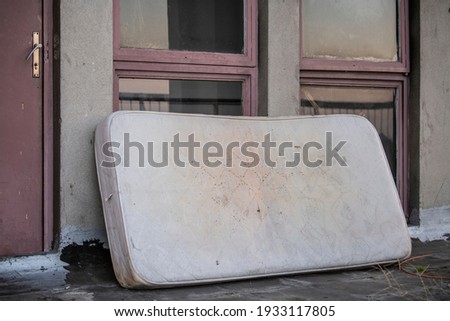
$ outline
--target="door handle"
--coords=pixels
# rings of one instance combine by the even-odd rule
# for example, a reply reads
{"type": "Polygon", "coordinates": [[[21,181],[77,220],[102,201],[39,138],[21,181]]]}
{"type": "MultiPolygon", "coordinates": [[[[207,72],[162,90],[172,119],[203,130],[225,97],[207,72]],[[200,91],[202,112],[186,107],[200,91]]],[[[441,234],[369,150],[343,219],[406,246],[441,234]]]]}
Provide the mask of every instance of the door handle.
{"type": "Polygon", "coordinates": [[[26,60],[29,60],[31,56],[32,56],[35,51],[43,47],[42,44],[39,43],[39,44],[34,45],[33,49],[32,50],[27,57],[26,60]]]}
{"type": "Polygon", "coordinates": [[[32,41],[33,47],[31,51],[28,55],[26,59],[28,61],[32,56],[32,74],[33,78],[39,78],[40,76],[40,52],[43,47],[43,46],[40,42],[40,36],[39,32],[33,32],[32,37],[32,41]]]}

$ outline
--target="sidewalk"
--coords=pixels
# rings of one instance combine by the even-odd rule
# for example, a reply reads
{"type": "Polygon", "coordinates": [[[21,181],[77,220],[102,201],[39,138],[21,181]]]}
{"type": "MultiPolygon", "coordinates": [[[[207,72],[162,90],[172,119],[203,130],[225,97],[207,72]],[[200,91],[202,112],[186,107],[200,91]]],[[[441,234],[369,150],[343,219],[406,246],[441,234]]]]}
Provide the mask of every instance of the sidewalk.
{"type": "Polygon", "coordinates": [[[249,281],[224,283],[211,285],[159,290],[129,290],[121,288],[115,280],[108,251],[101,244],[93,242],[84,246],[68,246],[62,252],[60,261],[60,253],[20,258],[0,258],[0,301],[7,300],[131,300],[135,301],[150,300],[264,300],[272,301],[291,300],[450,300],[450,241],[437,241],[425,243],[414,240],[412,257],[430,255],[405,264],[404,268],[422,275],[447,276],[447,278],[428,278],[411,275],[399,270],[398,263],[387,266],[376,266],[365,269],[261,279],[249,281]]]}

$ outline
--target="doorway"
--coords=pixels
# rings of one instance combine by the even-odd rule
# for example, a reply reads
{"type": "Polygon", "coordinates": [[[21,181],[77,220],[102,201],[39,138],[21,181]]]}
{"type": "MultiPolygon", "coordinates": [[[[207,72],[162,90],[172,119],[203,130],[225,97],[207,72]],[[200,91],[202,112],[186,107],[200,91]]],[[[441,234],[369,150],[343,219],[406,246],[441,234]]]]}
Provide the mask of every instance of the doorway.
{"type": "Polygon", "coordinates": [[[49,250],[53,236],[52,212],[53,194],[52,157],[53,153],[52,118],[52,70],[51,66],[52,56],[52,15],[52,1],[40,0],[0,1],[0,43],[2,47],[0,54],[0,68],[2,72],[0,83],[0,92],[2,99],[0,103],[1,112],[0,121],[0,255],[5,256],[34,254],[49,250]]]}

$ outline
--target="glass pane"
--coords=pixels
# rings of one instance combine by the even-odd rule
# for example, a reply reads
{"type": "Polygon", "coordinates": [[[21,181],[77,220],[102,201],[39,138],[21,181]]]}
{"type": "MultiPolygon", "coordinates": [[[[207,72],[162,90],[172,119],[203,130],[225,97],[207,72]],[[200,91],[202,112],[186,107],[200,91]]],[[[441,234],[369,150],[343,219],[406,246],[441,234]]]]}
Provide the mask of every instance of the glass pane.
{"type": "Polygon", "coordinates": [[[398,61],[397,6],[398,0],[302,0],[302,19],[303,53],[305,57],[315,58],[363,60],[370,61],[398,61]]]}
{"type": "Polygon", "coordinates": [[[388,88],[371,88],[349,87],[319,86],[301,85],[301,100],[300,115],[356,114],[365,117],[374,125],[379,134],[394,177],[396,177],[397,155],[396,126],[396,90],[388,88]]]}
{"type": "Polygon", "coordinates": [[[244,0],[121,0],[120,26],[121,32],[121,47],[135,48],[181,50],[229,53],[243,53],[244,49],[244,0]]]}
{"type": "Polygon", "coordinates": [[[126,110],[157,111],[165,112],[194,113],[220,115],[232,115],[239,116],[243,115],[242,98],[242,82],[208,81],[180,80],[152,79],[123,79],[119,79],[119,110],[126,110]]]}

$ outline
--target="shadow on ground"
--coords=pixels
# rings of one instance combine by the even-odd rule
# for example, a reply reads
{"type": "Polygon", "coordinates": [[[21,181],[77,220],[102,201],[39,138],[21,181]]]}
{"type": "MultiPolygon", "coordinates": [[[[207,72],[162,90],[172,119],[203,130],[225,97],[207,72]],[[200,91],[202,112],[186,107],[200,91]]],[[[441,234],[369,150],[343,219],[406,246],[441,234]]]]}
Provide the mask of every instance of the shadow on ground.
{"type": "Polygon", "coordinates": [[[417,275],[411,275],[399,269],[399,264],[394,264],[349,271],[340,271],[261,279],[249,281],[222,283],[209,285],[157,290],[129,290],[121,288],[116,281],[112,267],[109,252],[100,241],[90,241],[80,245],[72,244],[63,249],[62,253],[37,257],[0,259],[0,300],[131,300],[135,301],[148,300],[264,300],[272,301],[285,300],[403,300],[450,300],[450,241],[440,241],[425,243],[413,241],[413,256],[418,258],[404,265],[404,269],[417,275]]]}

